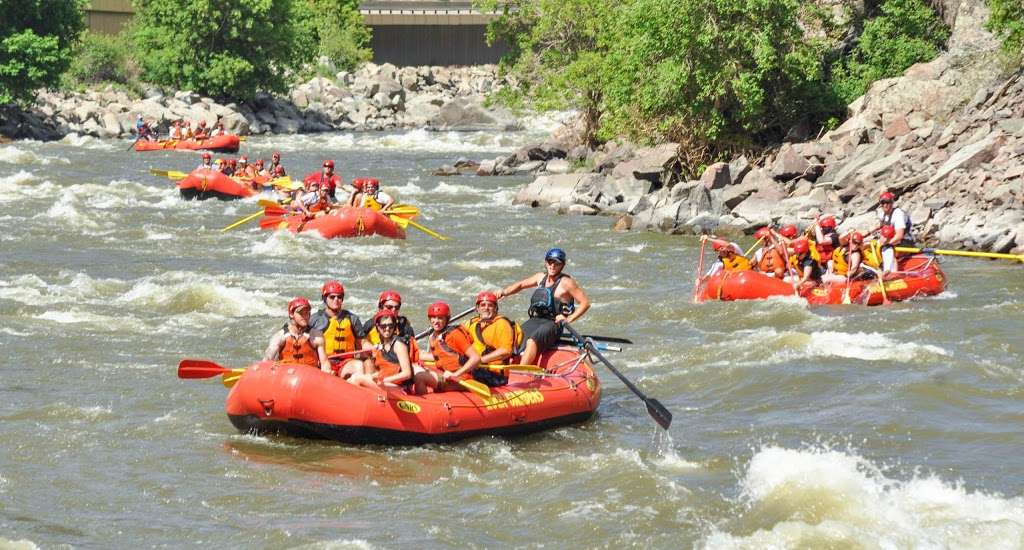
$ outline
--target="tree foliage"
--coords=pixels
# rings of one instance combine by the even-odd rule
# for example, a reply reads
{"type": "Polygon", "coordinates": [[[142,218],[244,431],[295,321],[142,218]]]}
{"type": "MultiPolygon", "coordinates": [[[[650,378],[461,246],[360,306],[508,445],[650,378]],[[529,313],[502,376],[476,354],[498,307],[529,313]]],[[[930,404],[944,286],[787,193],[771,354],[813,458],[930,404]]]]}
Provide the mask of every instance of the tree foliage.
{"type": "Polygon", "coordinates": [[[258,90],[281,92],[286,90],[289,76],[311,60],[316,48],[316,33],[312,25],[313,13],[308,0],[135,0],[136,14],[132,32],[137,56],[145,80],[179,89],[191,90],[218,98],[251,99],[258,90]]]}
{"type": "Polygon", "coordinates": [[[110,35],[88,31],[82,34],[81,39],[75,50],[73,61],[67,73],[74,82],[85,85],[102,83],[106,82],[110,83],[127,84],[129,80],[128,62],[129,57],[126,39],[120,35],[110,35]]]}
{"type": "Polygon", "coordinates": [[[987,23],[987,28],[1002,39],[1004,50],[1013,57],[1019,64],[1024,57],[1024,6],[1020,0],[987,0],[991,13],[990,19],[987,23]]]}
{"type": "Polygon", "coordinates": [[[0,104],[14,101],[29,102],[38,88],[55,85],[71,63],[71,47],[84,27],[83,10],[84,0],[0,0],[0,78],[0,104]]]}
{"type": "Polygon", "coordinates": [[[835,66],[833,79],[835,92],[843,102],[848,103],[865,93],[874,81],[899,75],[911,65],[935,58],[950,36],[949,29],[924,0],[885,0],[881,5],[881,14],[867,21],[856,46],[849,55],[835,66]]]}
{"type": "Polygon", "coordinates": [[[309,0],[316,15],[314,23],[319,42],[319,54],[328,58],[337,69],[353,70],[361,63],[371,60],[372,52],[368,47],[371,37],[371,31],[364,21],[358,9],[358,0],[309,0]]]}

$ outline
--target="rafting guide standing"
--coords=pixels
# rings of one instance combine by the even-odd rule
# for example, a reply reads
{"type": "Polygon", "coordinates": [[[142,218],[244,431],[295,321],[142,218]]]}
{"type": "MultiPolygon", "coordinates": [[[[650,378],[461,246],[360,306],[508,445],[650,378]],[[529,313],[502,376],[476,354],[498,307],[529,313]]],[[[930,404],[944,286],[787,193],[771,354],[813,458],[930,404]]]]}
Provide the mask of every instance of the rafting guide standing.
{"type": "Polygon", "coordinates": [[[561,248],[553,248],[544,255],[545,270],[495,292],[497,299],[515,294],[526,288],[535,288],[530,300],[529,313],[530,319],[522,325],[523,336],[525,343],[520,363],[530,365],[535,364],[540,353],[557,346],[562,333],[563,323],[571,323],[581,317],[590,307],[589,298],[573,277],[563,272],[566,262],[566,254],[561,248]]]}

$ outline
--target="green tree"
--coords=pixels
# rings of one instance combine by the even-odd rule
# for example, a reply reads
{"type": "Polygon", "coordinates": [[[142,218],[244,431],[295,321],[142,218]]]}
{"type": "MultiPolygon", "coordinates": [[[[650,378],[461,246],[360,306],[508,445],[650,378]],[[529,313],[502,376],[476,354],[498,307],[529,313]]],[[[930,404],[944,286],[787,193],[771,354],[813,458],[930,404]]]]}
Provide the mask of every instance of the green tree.
{"type": "Polygon", "coordinates": [[[1020,0],[988,0],[988,4],[991,11],[991,15],[986,27],[1002,39],[1004,50],[1013,57],[1015,62],[1020,63],[1024,55],[1024,8],[1020,0]]]}
{"type": "Polygon", "coordinates": [[[88,31],[83,34],[74,54],[74,58],[67,74],[74,82],[87,85],[108,82],[123,84],[127,84],[129,80],[128,61],[128,50],[125,38],[121,35],[110,35],[88,31]]]}
{"type": "Polygon", "coordinates": [[[314,19],[315,28],[319,41],[319,54],[327,57],[339,69],[352,70],[362,63],[371,59],[372,51],[367,47],[371,38],[371,30],[365,23],[358,9],[358,0],[309,0],[314,11],[319,16],[314,19]]]}
{"type": "Polygon", "coordinates": [[[950,30],[924,0],[885,0],[881,5],[879,15],[867,21],[855,47],[850,54],[833,67],[834,90],[843,103],[849,103],[865,93],[872,83],[879,79],[897,76],[913,64],[932,59],[937,55],[950,36],[950,30]]]}
{"type": "Polygon", "coordinates": [[[71,47],[84,27],[83,8],[84,0],[0,0],[0,61],[0,104],[14,101],[29,102],[38,88],[56,85],[71,63],[71,47]]]}
{"type": "Polygon", "coordinates": [[[258,90],[282,92],[287,89],[289,76],[311,61],[316,49],[316,34],[310,22],[314,16],[308,0],[135,0],[136,15],[132,33],[144,80],[181,89],[193,90],[213,97],[242,100],[251,99],[258,90]]]}

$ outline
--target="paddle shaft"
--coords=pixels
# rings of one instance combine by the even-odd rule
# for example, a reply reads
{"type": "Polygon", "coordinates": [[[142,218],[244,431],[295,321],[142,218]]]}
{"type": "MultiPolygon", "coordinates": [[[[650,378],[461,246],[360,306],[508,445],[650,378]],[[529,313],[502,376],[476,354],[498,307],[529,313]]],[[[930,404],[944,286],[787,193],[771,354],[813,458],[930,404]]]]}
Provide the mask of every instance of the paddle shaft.
{"type": "Polygon", "coordinates": [[[977,257],[995,259],[1004,259],[1024,262],[1024,254],[1012,254],[984,252],[966,251],[950,250],[927,248],[903,247],[894,247],[895,251],[907,253],[920,253],[972,257],[977,257]]]}
{"type": "MultiPolygon", "coordinates": [[[[464,311],[449,319],[449,323],[456,321],[475,311],[475,306],[464,311]]],[[[429,328],[416,335],[414,339],[419,340],[427,336],[434,329],[429,328]]]]}
{"type": "Polygon", "coordinates": [[[647,406],[648,412],[662,428],[667,430],[671,424],[672,418],[671,412],[666,409],[661,403],[654,399],[648,397],[607,360],[597,349],[593,344],[592,340],[585,339],[568,323],[563,322],[563,326],[613,373],[623,382],[626,387],[643,400],[647,406]]]}

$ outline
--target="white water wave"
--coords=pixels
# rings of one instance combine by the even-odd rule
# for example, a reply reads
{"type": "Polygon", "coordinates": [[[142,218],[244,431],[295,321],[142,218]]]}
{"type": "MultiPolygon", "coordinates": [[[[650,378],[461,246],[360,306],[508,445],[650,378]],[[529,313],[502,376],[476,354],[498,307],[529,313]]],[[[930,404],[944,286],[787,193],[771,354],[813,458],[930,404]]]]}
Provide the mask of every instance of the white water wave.
{"type": "Polygon", "coordinates": [[[0,536],[0,550],[39,550],[39,546],[35,543],[27,539],[12,540],[0,536]]]}
{"type": "Polygon", "coordinates": [[[127,148],[121,143],[131,143],[127,141],[122,142],[118,141],[103,140],[89,135],[80,135],[76,133],[72,133],[67,135],[58,142],[77,147],[110,151],[122,151],[127,148]]]}
{"type": "Polygon", "coordinates": [[[949,356],[949,352],[937,345],[901,340],[879,333],[823,331],[813,331],[809,333],[790,331],[779,332],[772,328],[759,328],[751,330],[738,331],[732,335],[737,341],[749,342],[744,358],[763,358],[766,351],[772,353],[770,360],[778,362],[811,357],[837,357],[870,361],[894,361],[902,363],[908,363],[932,358],[949,356]]]}
{"type": "Polygon", "coordinates": [[[1019,548],[1024,536],[1024,497],[1009,498],[1002,495],[968,490],[960,484],[949,483],[933,475],[917,475],[905,481],[890,478],[879,468],[863,457],[829,449],[792,449],[768,446],[756,451],[740,481],[744,511],[728,530],[716,527],[704,542],[704,547],[714,549],[843,547],[848,548],[1019,548]]]}
{"type": "Polygon", "coordinates": [[[520,267],[524,265],[522,261],[517,259],[508,258],[499,260],[459,260],[454,262],[454,264],[464,269],[485,271],[497,268],[511,268],[520,267]]]}
{"type": "Polygon", "coordinates": [[[19,147],[8,145],[0,149],[0,163],[26,165],[47,165],[53,162],[59,162],[65,164],[71,163],[68,159],[61,157],[47,157],[38,155],[36,152],[19,148],[19,147]]]}
{"type": "Polygon", "coordinates": [[[139,308],[159,310],[163,315],[177,315],[195,313],[210,313],[228,317],[265,316],[279,315],[285,300],[277,295],[264,292],[230,286],[217,282],[218,278],[188,274],[175,273],[141,279],[116,300],[120,302],[139,308]]]}

